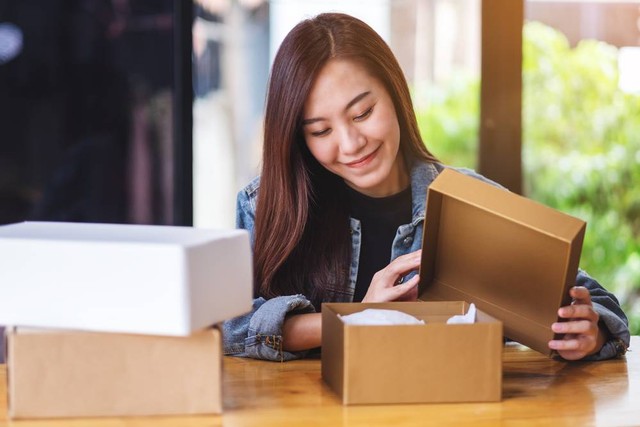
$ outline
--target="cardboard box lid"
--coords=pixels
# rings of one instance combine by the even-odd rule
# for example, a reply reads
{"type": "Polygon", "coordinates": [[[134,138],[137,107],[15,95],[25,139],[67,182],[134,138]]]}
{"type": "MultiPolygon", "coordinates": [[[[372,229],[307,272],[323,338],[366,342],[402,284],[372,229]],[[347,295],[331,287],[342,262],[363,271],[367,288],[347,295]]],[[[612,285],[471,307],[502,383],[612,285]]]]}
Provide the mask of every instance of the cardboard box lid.
{"type": "Polygon", "coordinates": [[[475,303],[481,310],[503,321],[506,336],[544,354],[552,355],[547,342],[555,337],[550,325],[558,320],[557,311],[559,307],[570,303],[568,290],[575,283],[586,223],[580,220],[528,199],[446,168],[428,188],[419,289],[420,300],[462,300],[475,303]]]}
{"type": "Polygon", "coordinates": [[[215,230],[170,226],[45,222],[25,222],[0,227],[0,257],[4,262],[0,274],[0,324],[156,335],[185,335],[249,311],[252,303],[252,258],[248,233],[244,230],[215,230]]]}

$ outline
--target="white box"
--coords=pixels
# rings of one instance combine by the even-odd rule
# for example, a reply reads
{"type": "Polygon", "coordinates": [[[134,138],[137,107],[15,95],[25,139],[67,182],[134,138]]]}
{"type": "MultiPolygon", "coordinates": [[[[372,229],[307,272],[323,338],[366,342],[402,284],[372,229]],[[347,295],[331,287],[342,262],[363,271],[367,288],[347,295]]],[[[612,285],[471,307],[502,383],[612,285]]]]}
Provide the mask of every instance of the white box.
{"type": "Polygon", "coordinates": [[[187,336],[194,331],[249,311],[252,303],[252,259],[248,233],[243,230],[210,230],[171,226],[127,225],[75,223],[25,222],[0,227],[0,324],[142,334],[187,336]]]}

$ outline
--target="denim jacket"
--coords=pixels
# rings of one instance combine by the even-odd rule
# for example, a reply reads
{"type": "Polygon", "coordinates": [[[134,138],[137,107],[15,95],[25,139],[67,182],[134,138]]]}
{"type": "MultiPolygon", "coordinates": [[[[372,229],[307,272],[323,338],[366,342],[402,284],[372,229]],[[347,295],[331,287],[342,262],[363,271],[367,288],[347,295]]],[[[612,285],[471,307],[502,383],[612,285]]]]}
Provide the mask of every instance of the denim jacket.
{"type": "MultiPolygon", "coordinates": [[[[282,347],[282,329],[285,316],[291,313],[312,313],[316,310],[305,296],[300,294],[276,297],[268,300],[261,298],[254,299],[252,311],[223,323],[224,354],[261,359],[284,361],[304,357],[307,352],[285,352],[282,347]]],[[[412,216],[411,223],[400,226],[392,243],[391,260],[421,248],[423,223],[425,216],[427,189],[431,183],[446,166],[436,163],[415,162],[411,170],[412,216]]],[[[615,296],[604,289],[584,272],[579,270],[575,284],[587,287],[590,291],[594,307],[600,316],[600,322],[606,326],[612,338],[619,338],[627,348],[630,337],[627,320],[615,296]]],[[[349,281],[343,289],[330,290],[324,300],[335,302],[352,302],[357,278],[361,239],[361,227],[358,219],[350,218],[352,246],[352,258],[350,268],[349,281]]],[[[236,217],[236,227],[248,230],[253,244],[255,215],[259,184],[259,176],[238,193],[236,217]]],[[[588,358],[592,360],[605,359],[616,356],[618,350],[614,341],[610,340],[599,353],[588,358]]],[[[469,169],[456,168],[457,171],[495,185],[499,185],[469,169]]],[[[418,272],[412,272],[403,279],[407,281],[418,272]]]]}

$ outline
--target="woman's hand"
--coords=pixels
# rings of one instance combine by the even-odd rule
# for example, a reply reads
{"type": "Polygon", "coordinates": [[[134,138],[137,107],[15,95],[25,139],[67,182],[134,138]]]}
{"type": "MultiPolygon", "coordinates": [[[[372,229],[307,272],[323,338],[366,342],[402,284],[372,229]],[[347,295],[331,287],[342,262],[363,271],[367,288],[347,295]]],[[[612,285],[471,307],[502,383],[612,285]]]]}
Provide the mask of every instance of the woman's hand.
{"type": "Polygon", "coordinates": [[[417,297],[419,277],[417,274],[405,283],[398,284],[401,278],[412,271],[418,269],[421,261],[421,250],[419,250],[399,257],[392,261],[388,266],[374,274],[371,283],[365,296],[361,302],[384,302],[401,300],[406,301],[416,300],[417,297]]]}
{"type": "Polygon", "coordinates": [[[557,322],[552,324],[552,330],[556,333],[565,334],[562,340],[551,340],[549,343],[549,348],[557,351],[561,357],[567,360],[577,360],[589,355],[593,354],[599,351],[606,341],[606,337],[605,332],[600,329],[598,323],[599,319],[599,315],[593,308],[589,291],[586,287],[575,286],[570,289],[570,296],[574,299],[570,306],[561,307],[558,311],[558,316],[569,320],[565,322],[557,322]]]}

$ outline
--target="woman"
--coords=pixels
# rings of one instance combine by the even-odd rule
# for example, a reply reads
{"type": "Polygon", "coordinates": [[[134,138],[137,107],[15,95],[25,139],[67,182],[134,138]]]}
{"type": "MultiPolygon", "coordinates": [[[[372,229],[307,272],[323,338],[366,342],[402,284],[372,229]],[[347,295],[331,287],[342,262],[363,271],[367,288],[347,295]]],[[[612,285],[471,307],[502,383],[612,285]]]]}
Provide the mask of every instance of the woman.
{"type": "MultiPolygon", "coordinates": [[[[304,356],[308,350],[320,346],[321,332],[320,306],[323,301],[348,302],[354,301],[379,302],[416,299],[421,240],[427,187],[444,168],[426,148],[420,137],[406,80],[390,48],[369,26],[357,19],[344,14],[322,14],[297,25],[285,38],[274,60],[266,105],[262,174],[238,194],[237,225],[251,232],[254,254],[255,299],[252,312],[224,323],[225,353],[274,360],[288,360],[304,356]]],[[[553,340],[548,345],[566,359],[601,359],[613,357],[625,350],[629,342],[628,322],[615,297],[584,273],[579,271],[576,286],[570,290],[574,303],[559,310],[559,315],[568,321],[552,325],[554,332],[565,334],[563,340],[553,340]]],[[[487,180],[470,170],[460,170],[481,180],[487,180]]]]}

